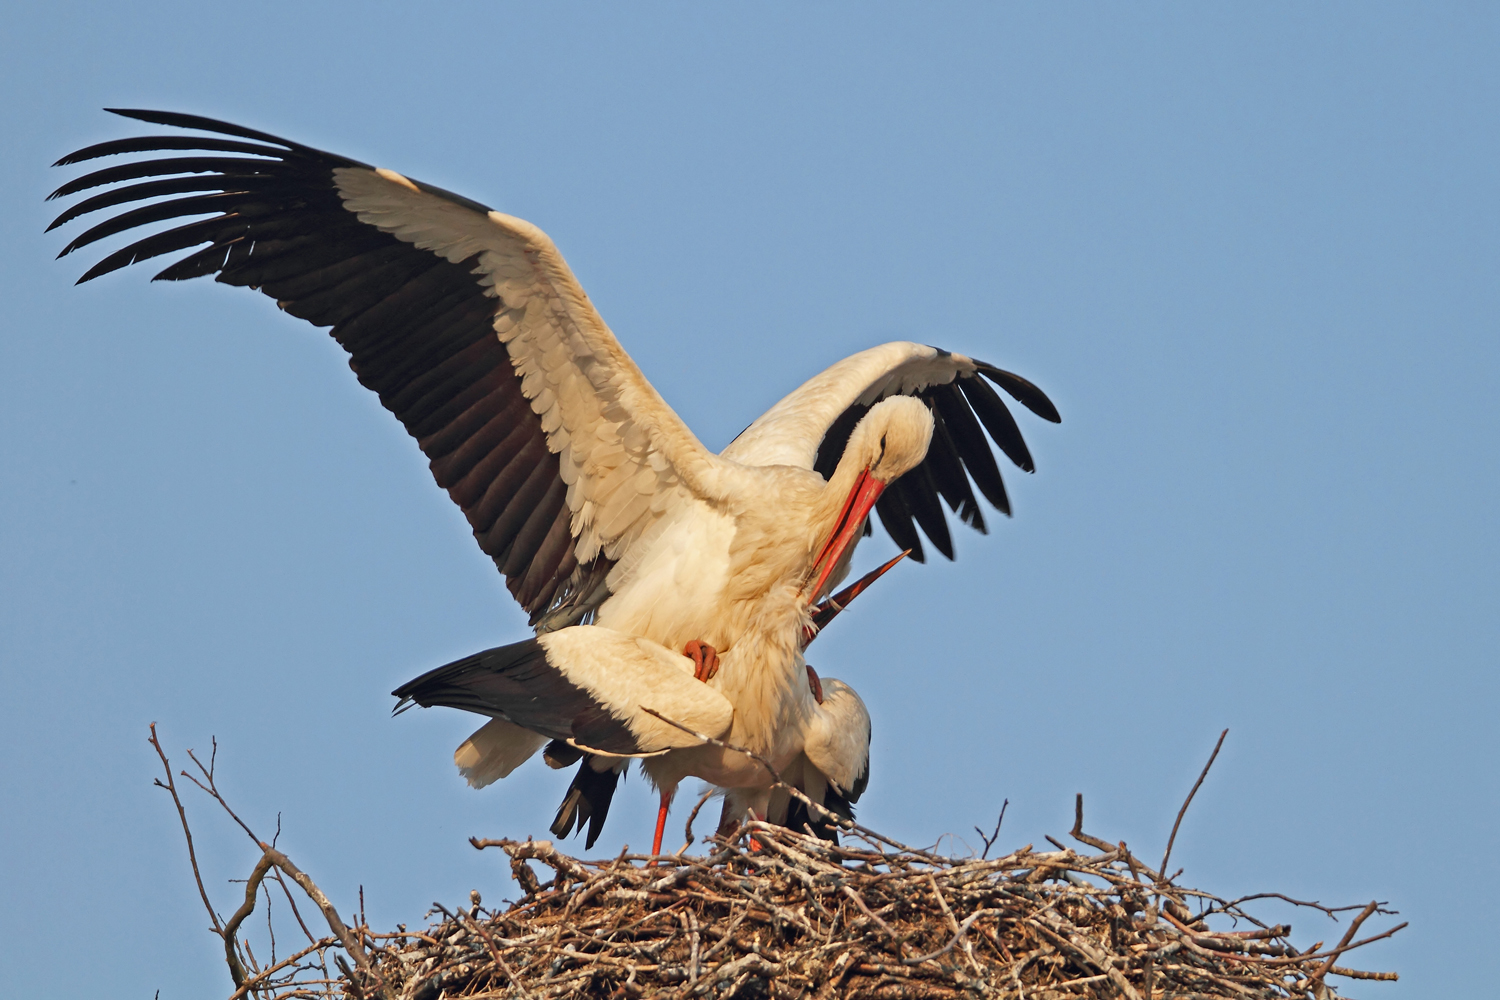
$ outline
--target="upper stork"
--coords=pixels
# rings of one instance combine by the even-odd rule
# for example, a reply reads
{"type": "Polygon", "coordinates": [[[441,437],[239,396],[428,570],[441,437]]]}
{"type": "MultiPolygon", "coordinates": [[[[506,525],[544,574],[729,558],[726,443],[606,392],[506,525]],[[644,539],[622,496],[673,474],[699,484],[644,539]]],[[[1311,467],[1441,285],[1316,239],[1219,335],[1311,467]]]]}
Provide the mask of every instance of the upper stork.
{"type": "MultiPolygon", "coordinates": [[[[760,417],[719,455],[707,450],[648,382],[599,315],[550,239],[533,224],[399,174],[228,123],[176,113],[120,109],[127,118],[210,134],[133,137],[90,146],[59,161],[61,165],[120,155],[178,150],[182,155],[117,162],[62,185],[53,198],[104,188],[62,212],[53,227],[101,210],[134,205],[74,238],[60,256],[119,233],[170,222],[99,260],[79,282],[152,258],[189,250],[155,276],[169,281],[212,275],[220,282],[260,289],[288,313],[327,328],[349,353],[351,368],[412,435],[541,637],[576,625],[602,626],[610,634],[555,644],[532,658],[515,697],[589,707],[572,718],[549,717],[543,731],[583,749],[602,716],[620,721],[637,709],[586,683],[603,649],[621,635],[692,656],[692,676],[716,690],[732,709],[726,739],[783,763],[802,751],[790,745],[814,709],[800,652],[813,627],[811,606],[841,580],[872,508],[898,545],[923,560],[918,528],[948,558],[953,550],[943,503],[973,528],[986,530],[976,492],[1006,514],[1010,507],[988,436],[1023,471],[1034,467],[1018,426],[992,383],[1046,421],[1060,419],[1050,400],[1029,381],[981,361],[916,343],[890,343],[855,354],[810,379],[760,417]]],[[[611,753],[654,753],[621,724],[611,753]]],[[[490,712],[505,720],[522,710],[511,705],[490,712]]]]}

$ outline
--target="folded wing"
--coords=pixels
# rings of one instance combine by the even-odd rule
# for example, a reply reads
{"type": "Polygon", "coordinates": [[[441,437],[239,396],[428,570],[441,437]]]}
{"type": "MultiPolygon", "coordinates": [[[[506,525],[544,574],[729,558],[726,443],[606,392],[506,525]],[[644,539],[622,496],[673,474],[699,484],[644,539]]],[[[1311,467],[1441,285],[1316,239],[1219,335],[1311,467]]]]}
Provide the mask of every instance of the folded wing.
{"type": "Polygon", "coordinates": [[[502,719],[547,739],[562,740],[585,751],[618,756],[650,756],[670,749],[701,745],[701,739],[645,711],[650,709],[697,733],[719,738],[729,731],[734,709],[720,693],[694,678],[692,660],[649,640],[597,626],[571,626],[518,643],[487,650],[432,670],[395,690],[399,712],[410,704],[456,708],[502,719]]]}
{"type": "Polygon", "coordinates": [[[721,453],[726,458],[752,465],[793,465],[831,476],[857,423],[874,404],[896,393],[921,398],[933,413],[935,429],[926,459],[887,488],[876,506],[877,515],[900,549],[910,549],[913,560],[925,560],[917,525],[944,556],[954,558],[943,502],[962,520],[983,533],[987,528],[973,487],[995,508],[1008,515],[1011,509],[990,440],[1018,467],[1030,473],[1035,466],[1014,417],[990,383],[994,383],[1035,414],[1051,422],[1061,421],[1056,409],[1043,392],[1027,380],[989,364],[922,344],[896,341],[845,358],[802,385],[761,416],[721,453]]]}

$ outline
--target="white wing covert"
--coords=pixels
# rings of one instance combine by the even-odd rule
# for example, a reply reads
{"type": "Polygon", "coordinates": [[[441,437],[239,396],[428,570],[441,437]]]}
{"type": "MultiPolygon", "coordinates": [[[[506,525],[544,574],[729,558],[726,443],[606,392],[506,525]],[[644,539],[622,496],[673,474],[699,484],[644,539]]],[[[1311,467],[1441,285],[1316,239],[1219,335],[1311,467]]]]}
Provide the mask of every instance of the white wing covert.
{"type": "Polygon", "coordinates": [[[679,466],[703,467],[712,459],[693,434],[650,385],[600,317],[552,241],[532,223],[494,211],[482,214],[419,188],[391,171],[341,167],[332,173],[345,206],[364,222],[454,263],[472,260],[481,285],[499,302],[492,324],[521,381],[521,389],[547,438],[548,449],[559,457],[559,475],[566,485],[577,558],[585,564],[599,555],[618,562],[658,515],[684,494],[679,466]]]}
{"type": "Polygon", "coordinates": [[[209,215],[148,235],[100,260],[80,281],[159,255],[198,247],[155,276],[173,281],[213,274],[221,282],[260,289],[291,314],[332,330],[358,376],[402,422],[430,460],[434,477],[465,513],[481,549],[493,558],[514,595],[541,630],[585,620],[608,595],[607,575],[661,516],[715,461],[643,377],[598,315],[552,242],[536,227],[468,199],[347,158],[212,119],[163,112],[119,111],[126,117],[213,134],[138,137],[96,144],[59,161],[60,165],[130,153],[188,150],[189,156],[119,162],[64,184],[52,197],[107,187],[61,214],[52,227],[101,209],[145,201],[74,238],[64,255],[105,237],[166,220],[209,215]]]}

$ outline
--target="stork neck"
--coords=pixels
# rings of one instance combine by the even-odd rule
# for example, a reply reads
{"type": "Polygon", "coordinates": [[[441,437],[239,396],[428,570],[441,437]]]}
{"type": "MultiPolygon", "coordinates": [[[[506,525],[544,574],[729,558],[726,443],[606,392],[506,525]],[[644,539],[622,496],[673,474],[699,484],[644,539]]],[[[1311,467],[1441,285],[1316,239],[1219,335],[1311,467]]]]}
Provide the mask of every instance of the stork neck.
{"type": "Polygon", "coordinates": [[[872,463],[865,447],[856,447],[860,436],[856,431],[824,489],[819,508],[819,523],[823,529],[820,544],[831,531],[835,530],[845,511],[856,487],[870,470],[872,463]]]}

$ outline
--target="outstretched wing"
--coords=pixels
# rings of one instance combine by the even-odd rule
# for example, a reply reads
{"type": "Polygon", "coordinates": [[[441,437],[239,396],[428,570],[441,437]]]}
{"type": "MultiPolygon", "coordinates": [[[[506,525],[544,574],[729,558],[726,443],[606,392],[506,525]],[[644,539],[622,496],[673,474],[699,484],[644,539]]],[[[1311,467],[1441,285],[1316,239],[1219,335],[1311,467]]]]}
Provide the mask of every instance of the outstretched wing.
{"type": "Polygon", "coordinates": [[[994,507],[1009,516],[1009,501],[989,439],[1017,466],[1030,473],[1035,466],[1014,417],[989,382],[993,382],[1032,412],[1053,423],[1061,420],[1056,408],[1040,389],[1021,377],[988,364],[925,345],[897,341],[854,354],[812,378],[767,411],[722,452],[723,457],[754,465],[784,464],[813,469],[830,478],[857,423],[876,402],[900,393],[922,399],[934,414],[934,434],[925,460],[890,486],[877,503],[878,517],[900,549],[910,549],[913,560],[925,561],[917,525],[944,556],[953,559],[952,541],[940,499],[966,523],[983,533],[987,529],[973,487],[994,507]]]}
{"type": "Polygon", "coordinates": [[[105,257],[84,274],[80,283],[140,261],[197,247],[155,276],[172,281],[214,274],[218,281],[260,289],[291,315],[331,329],[358,377],[403,424],[429,459],[433,476],[465,513],[481,549],[493,558],[513,594],[541,630],[584,620],[608,595],[607,574],[713,459],[640,373],[601,319],[552,242],[536,227],[462,197],[350,159],[216,120],[165,112],[119,110],[122,116],[213,135],[150,136],[99,143],[64,158],[57,165],[127,154],[181,150],[187,155],[119,163],[64,184],[51,198],[107,187],[61,214],[51,228],[102,209],[136,205],[74,238],[60,257],[109,236],[168,221],[207,216],[152,233],[105,257]]]}

